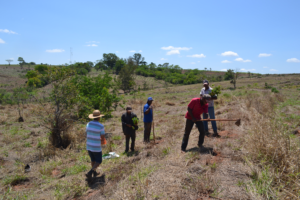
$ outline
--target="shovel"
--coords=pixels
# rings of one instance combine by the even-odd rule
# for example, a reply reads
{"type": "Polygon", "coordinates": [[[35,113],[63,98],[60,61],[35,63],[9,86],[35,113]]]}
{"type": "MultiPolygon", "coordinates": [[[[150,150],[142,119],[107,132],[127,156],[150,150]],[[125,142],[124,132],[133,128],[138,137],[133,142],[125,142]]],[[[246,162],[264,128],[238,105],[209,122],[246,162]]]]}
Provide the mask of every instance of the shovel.
{"type": "Polygon", "coordinates": [[[241,124],[241,119],[202,119],[200,120],[196,120],[199,121],[235,121],[235,125],[238,126],[242,125],[241,124]]]}

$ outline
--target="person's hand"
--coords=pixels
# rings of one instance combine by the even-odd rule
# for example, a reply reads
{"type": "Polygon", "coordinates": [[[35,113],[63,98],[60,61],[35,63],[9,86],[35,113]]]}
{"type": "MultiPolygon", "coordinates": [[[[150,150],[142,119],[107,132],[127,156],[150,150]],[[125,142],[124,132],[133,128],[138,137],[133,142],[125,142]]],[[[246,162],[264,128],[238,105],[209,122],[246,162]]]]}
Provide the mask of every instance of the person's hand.
{"type": "Polygon", "coordinates": [[[153,106],[149,106],[149,109],[152,110],[153,108],[153,106]]]}
{"type": "Polygon", "coordinates": [[[130,129],[132,126],[133,125],[127,124],[126,124],[130,129]]]}
{"type": "Polygon", "coordinates": [[[196,119],[196,118],[193,117],[192,120],[194,122],[198,121],[196,119]]]}
{"type": "Polygon", "coordinates": [[[207,119],[208,119],[208,113],[204,113],[204,118],[207,119]]]}

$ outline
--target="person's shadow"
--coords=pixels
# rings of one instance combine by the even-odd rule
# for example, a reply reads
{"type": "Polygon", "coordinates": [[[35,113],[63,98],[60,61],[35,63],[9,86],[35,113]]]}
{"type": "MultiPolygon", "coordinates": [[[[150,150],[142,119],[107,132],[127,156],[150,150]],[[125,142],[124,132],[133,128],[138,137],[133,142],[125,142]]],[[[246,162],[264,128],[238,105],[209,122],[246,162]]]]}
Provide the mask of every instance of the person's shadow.
{"type": "Polygon", "coordinates": [[[100,175],[102,176],[92,178],[89,182],[87,179],[86,180],[88,181],[88,185],[91,189],[95,189],[101,187],[103,187],[104,186],[106,182],[105,181],[105,174],[100,175]]]}
{"type": "Polygon", "coordinates": [[[194,147],[192,148],[187,150],[186,152],[199,152],[201,154],[209,154],[213,155],[215,154],[213,150],[213,148],[209,147],[204,147],[204,148],[200,150],[200,148],[198,147],[194,147]]]}

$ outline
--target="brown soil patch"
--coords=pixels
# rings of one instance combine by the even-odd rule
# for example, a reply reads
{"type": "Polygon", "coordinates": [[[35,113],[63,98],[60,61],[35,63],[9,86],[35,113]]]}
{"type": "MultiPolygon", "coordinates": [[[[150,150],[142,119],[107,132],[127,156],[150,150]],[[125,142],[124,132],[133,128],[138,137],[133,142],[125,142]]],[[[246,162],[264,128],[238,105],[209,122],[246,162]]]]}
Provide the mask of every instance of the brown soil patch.
{"type": "Polygon", "coordinates": [[[30,188],[32,187],[32,184],[28,183],[29,184],[23,183],[25,184],[21,184],[13,186],[13,190],[18,191],[30,188]]]}
{"type": "Polygon", "coordinates": [[[53,177],[56,177],[61,174],[60,170],[59,170],[55,168],[51,173],[53,177]]]}

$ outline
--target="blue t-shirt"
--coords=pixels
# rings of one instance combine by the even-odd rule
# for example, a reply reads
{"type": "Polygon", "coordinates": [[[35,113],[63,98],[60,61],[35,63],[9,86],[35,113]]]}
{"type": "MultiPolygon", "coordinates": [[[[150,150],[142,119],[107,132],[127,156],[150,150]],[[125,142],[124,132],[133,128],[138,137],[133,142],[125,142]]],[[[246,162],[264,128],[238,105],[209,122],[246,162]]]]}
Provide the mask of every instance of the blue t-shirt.
{"type": "Polygon", "coordinates": [[[150,106],[149,107],[148,103],[144,105],[144,112],[143,110],[144,114],[144,117],[143,122],[152,122],[153,117],[152,116],[152,108],[148,114],[146,114],[145,115],[146,109],[147,111],[150,106]]]}

